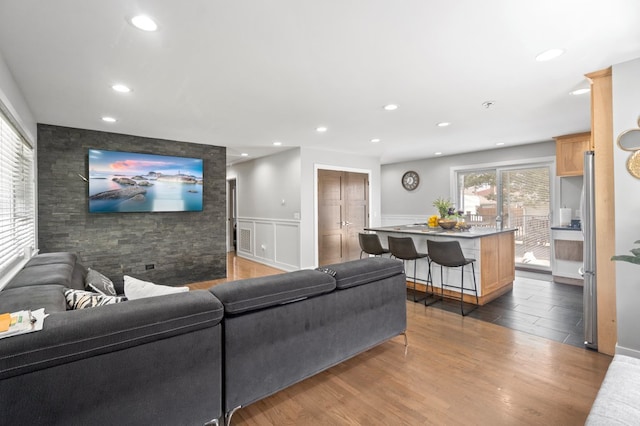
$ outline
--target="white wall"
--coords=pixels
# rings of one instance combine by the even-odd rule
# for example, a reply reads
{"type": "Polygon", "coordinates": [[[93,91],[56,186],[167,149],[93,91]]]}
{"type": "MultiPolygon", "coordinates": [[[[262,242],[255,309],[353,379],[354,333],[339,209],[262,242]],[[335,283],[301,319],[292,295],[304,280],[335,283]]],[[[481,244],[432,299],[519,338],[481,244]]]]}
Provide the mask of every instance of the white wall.
{"type": "Polygon", "coordinates": [[[380,226],[381,201],[380,197],[381,189],[380,163],[379,158],[371,156],[347,154],[302,147],[301,152],[301,169],[302,173],[301,188],[301,248],[300,252],[301,258],[301,268],[307,268],[316,267],[318,263],[317,221],[316,217],[317,195],[316,170],[319,168],[351,171],[370,174],[370,226],[380,226]]]}
{"type": "MultiPolygon", "coordinates": [[[[37,149],[37,124],[30,109],[1,54],[0,55],[0,107],[4,113],[8,115],[14,126],[16,126],[26,140],[30,142],[35,149],[37,149]]],[[[6,284],[21,268],[27,259],[26,259],[0,278],[0,289],[2,289],[6,284]]],[[[36,198],[35,215],[36,224],[35,235],[36,249],[38,240],[37,225],[37,200],[36,198]]],[[[37,198],[37,179],[34,183],[37,198]]]]}
{"type": "Polygon", "coordinates": [[[429,216],[438,213],[431,203],[438,197],[450,197],[450,167],[485,164],[519,160],[541,158],[555,156],[555,142],[545,142],[443,157],[438,157],[407,162],[383,165],[381,173],[382,213],[383,217],[395,216],[420,217],[426,220],[429,216]],[[415,170],[420,175],[420,183],[417,189],[409,192],[402,187],[401,180],[404,173],[409,170],[415,170]]]}
{"type": "Polygon", "coordinates": [[[35,147],[37,139],[37,124],[29,107],[14,79],[1,54],[0,55],[0,101],[4,107],[16,122],[24,137],[35,147]]]}
{"type": "Polygon", "coordinates": [[[300,212],[300,194],[301,182],[300,149],[292,149],[280,153],[237,164],[228,169],[227,177],[236,176],[238,192],[238,217],[244,217],[279,219],[294,219],[295,214],[300,212]]]}
{"type": "Polygon", "coordinates": [[[317,229],[316,208],[317,204],[316,173],[317,168],[360,172],[370,174],[370,226],[380,226],[380,163],[378,157],[347,154],[302,147],[228,167],[226,179],[236,179],[238,196],[238,232],[243,228],[249,230],[253,234],[252,248],[247,251],[240,249],[240,235],[238,255],[286,270],[312,268],[318,266],[317,253],[317,229]]]}
{"type": "MultiPolygon", "coordinates": [[[[631,153],[615,147],[614,152],[615,208],[616,231],[616,254],[627,254],[631,248],[640,248],[633,243],[640,239],[640,180],[630,175],[626,169],[626,162],[631,153]]],[[[616,352],[640,358],[640,334],[637,329],[640,322],[640,266],[622,262],[616,262],[616,293],[618,332],[616,352]]],[[[640,116],[640,58],[613,66],[613,121],[614,141],[622,131],[638,127],[638,120],[640,116]]]]}
{"type": "Polygon", "coordinates": [[[238,255],[250,259],[285,270],[297,270],[300,265],[300,245],[301,173],[300,149],[292,149],[283,152],[241,163],[227,169],[227,179],[236,179],[237,197],[237,227],[238,255]]]}

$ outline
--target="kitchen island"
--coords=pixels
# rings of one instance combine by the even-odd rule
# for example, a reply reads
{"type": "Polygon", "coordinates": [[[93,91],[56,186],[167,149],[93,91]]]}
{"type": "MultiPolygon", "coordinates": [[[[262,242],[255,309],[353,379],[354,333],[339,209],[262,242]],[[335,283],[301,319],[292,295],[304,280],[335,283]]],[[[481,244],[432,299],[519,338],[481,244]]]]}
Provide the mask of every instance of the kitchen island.
{"type": "MultiPolygon", "coordinates": [[[[479,304],[483,305],[512,289],[515,276],[515,242],[514,237],[515,229],[507,228],[500,230],[493,228],[472,228],[468,231],[446,230],[439,228],[431,228],[424,224],[411,224],[405,225],[371,228],[365,230],[378,234],[383,245],[388,246],[387,236],[404,237],[411,237],[418,251],[427,253],[427,239],[439,241],[449,241],[453,239],[459,241],[465,257],[476,259],[475,270],[479,304]]],[[[417,269],[417,290],[426,291],[425,285],[428,274],[427,262],[423,260],[418,260],[417,269]]],[[[444,282],[459,285],[461,277],[460,268],[444,268],[444,282]]],[[[439,294],[441,285],[439,267],[434,264],[432,274],[435,291],[439,294]]],[[[471,267],[465,267],[465,288],[469,287],[473,281],[471,267]]],[[[465,302],[475,303],[475,297],[472,292],[465,291],[464,298],[465,302]]],[[[456,291],[444,290],[445,295],[460,297],[456,291]]],[[[409,260],[405,271],[413,271],[413,266],[409,260]]],[[[409,287],[413,288],[413,276],[410,283],[409,287]]]]}

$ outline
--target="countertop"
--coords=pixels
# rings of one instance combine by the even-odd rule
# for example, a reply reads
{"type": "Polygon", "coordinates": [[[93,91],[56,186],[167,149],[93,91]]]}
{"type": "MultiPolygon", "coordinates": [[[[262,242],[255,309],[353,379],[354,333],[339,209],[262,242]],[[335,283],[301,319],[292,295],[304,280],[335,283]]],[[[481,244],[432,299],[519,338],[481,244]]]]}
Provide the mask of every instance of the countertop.
{"type": "Polygon", "coordinates": [[[553,226],[552,225],[551,230],[560,230],[577,231],[581,231],[581,228],[579,227],[561,226],[553,226]]]}
{"type": "Polygon", "coordinates": [[[494,228],[477,228],[473,227],[468,231],[452,230],[448,230],[440,228],[431,228],[425,223],[418,223],[416,224],[409,224],[384,227],[370,228],[365,228],[366,231],[400,233],[413,234],[434,235],[446,237],[459,238],[477,238],[509,232],[514,232],[516,228],[505,228],[501,230],[497,230],[494,228]]]}

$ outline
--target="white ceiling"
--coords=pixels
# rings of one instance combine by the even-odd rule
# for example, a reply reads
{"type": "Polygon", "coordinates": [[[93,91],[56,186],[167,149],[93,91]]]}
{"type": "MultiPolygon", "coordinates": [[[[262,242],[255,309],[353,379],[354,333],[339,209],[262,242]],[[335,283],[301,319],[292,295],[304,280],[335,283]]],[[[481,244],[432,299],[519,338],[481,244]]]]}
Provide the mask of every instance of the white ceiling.
{"type": "Polygon", "coordinates": [[[38,122],[65,126],[224,146],[233,162],[242,151],[252,158],[296,146],[310,147],[379,156],[383,164],[433,156],[439,150],[443,155],[496,148],[498,141],[508,146],[548,140],[556,136],[590,129],[589,95],[569,96],[571,90],[589,86],[583,75],[640,56],[640,1],[636,0],[454,0],[137,0],[0,0],[0,50],[38,122]],[[159,31],[149,34],[132,27],[126,20],[143,12],[159,23],[159,31]],[[551,62],[535,62],[535,55],[557,46],[567,53],[551,62]],[[120,95],[109,88],[116,82],[130,86],[134,92],[120,95]],[[106,114],[119,120],[110,125],[99,120],[106,114]],[[381,107],[392,102],[400,108],[389,113],[381,107]],[[322,135],[314,130],[321,124],[330,129],[322,135]],[[495,101],[493,108],[483,109],[483,101],[495,101]],[[453,123],[444,129],[435,125],[442,121],[453,123]],[[280,148],[272,147],[275,140],[283,142],[280,148]]]}

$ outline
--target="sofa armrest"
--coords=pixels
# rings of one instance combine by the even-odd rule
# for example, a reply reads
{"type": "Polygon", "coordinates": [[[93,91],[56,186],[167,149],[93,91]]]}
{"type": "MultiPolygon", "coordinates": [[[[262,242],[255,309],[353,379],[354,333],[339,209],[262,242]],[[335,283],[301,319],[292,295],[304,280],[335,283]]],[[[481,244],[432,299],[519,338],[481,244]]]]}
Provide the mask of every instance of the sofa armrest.
{"type": "Polygon", "coordinates": [[[0,349],[0,379],[11,377],[95,356],[120,350],[214,326],[222,320],[223,308],[219,300],[205,289],[182,293],[136,300],[110,305],[80,310],[53,313],[46,318],[43,330],[33,333],[3,339],[0,349]]]}

